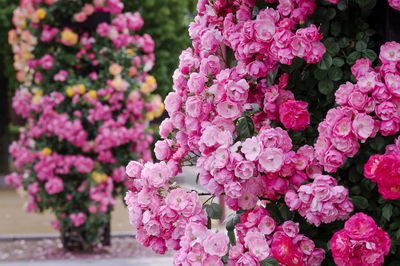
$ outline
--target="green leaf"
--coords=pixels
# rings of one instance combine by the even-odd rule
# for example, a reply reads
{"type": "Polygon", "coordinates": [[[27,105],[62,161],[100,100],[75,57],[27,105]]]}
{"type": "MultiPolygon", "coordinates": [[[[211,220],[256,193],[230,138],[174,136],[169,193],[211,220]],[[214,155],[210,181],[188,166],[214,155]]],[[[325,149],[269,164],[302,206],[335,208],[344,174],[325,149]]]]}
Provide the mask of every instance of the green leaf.
{"type": "Polygon", "coordinates": [[[357,209],[366,209],[368,206],[368,200],[365,198],[361,196],[353,196],[352,198],[352,202],[357,209]]]}
{"type": "Polygon", "coordinates": [[[232,214],[231,214],[226,218],[224,222],[226,222],[226,228],[228,231],[232,231],[234,230],[236,225],[240,222],[240,216],[234,213],[232,214]]]}
{"type": "Polygon", "coordinates": [[[329,70],[328,74],[329,78],[334,81],[338,81],[343,77],[343,73],[341,69],[337,67],[333,67],[329,70]]]}
{"type": "Polygon", "coordinates": [[[327,11],[325,18],[325,20],[329,21],[333,19],[336,15],[336,11],[335,8],[329,8],[327,11]]]}
{"type": "Polygon", "coordinates": [[[334,59],[333,57],[333,65],[338,67],[342,67],[343,66],[345,62],[343,61],[345,60],[339,57],[335,57],[334,59]]]}
{"type": "Polygon", "coordinates": [[[343,11],[347,9],[347,0],[340,0],[340,1],[337,6],[337,8],[341,11],[343,11]]]}
{"type": "Polygon", "coordinates": [[[327,76],[328,72],[326,70],[322,70],[317,68],[318,69],[315,69],[314,73],[314,77],[318,80],[323,80],[327,78],[327,76]]]}
{"type": "Polygon", "coordinates": [[[367,49],[367,43],[365,41],[361,40],[357,42],[356,45],[356,50],[361,52],[367,49]]]}
{"type": "Polygon", "coordinates": [[[267,258],[260,263],[261,266],[277,266],[279,265],[278,261],[274,258],[272,257],[268,257],[270,258],[267,258]]]}
{"type": "Polygon", "coordinates": [[[363,51],[362,56],[363,57],[367,58],[373,62],[376,60],[377,56],[377,55],[374,51],[370,49],[365,49],[367,50],[363,51]]]}
{"type": "Polygon", "coordinates": [[[341,31],[341,22],[339,21],[333,21],[331,24],[331,29],[330,27],[331,33],[332,35],[336,37],[340,35],[341,31]]]}
{"type": "Polygon", "coordinates": [[[340,48],[344,48],[348,46],[349,44],[349,39],[345,37],[342,37],[339,41],[338,43],[340,48]]]}
{"type": "Polygon", "coordinates": [[[239,120],[238,129],[237,127],[238,134],[240,138],[249,138],[253,136],[254,130],[254,126],[253,122],[251,118],[246,116],[247,117],[240,118],[239,120]]]}
{"type": "Polygon", "coordinates": [[[340,48],[339,45],[334,38],[327,38],[324,42],[324,44],[328,52],[333,55],[339,52],[340,48]]]}
{"type": "Polygon", "coordinates": [[[321,60],[317,65],[319,69],[324,70],[328,70],[332,65],[332,59],[331,55],[328,54],[330,53],[325,53],[321,60]]]}
{"type": "Polygon", "coordinates": [[[234,246],[236,245],[236,238],[235,234],[233,230],[230,230],[227,232],[230,242],[231,245],[234,246]]]}
{"type": "Polygon", "coordinates": [[[213,203],[212,204],[206,205],[205,204],[205,209],[207,214],[209,218],[214,219],[221,219],[222,215],[222,209],[219,204],[213,203]]]}
{"type": "Polygon", "coordinates": [[[384,148],[385,144],[385,139],[381,135],[377,135],[375,138],[370,141],[370,147],[375,151],[380,151],[384,148]]]}
{"type": "Polygon", "coordinates": [[[319,81],[318,86],[318,88],[321,93],[325,95],[328,95],[332,93],[334,89],[334,85],[332,81],[328,79],[324,79],[326,80],[319,81]]]}
{"type": "Polygon", "coordinates": [[[361,52],[357,51],[352,52],[347,58],[346,61],[349,65],[354,65],[357,60],[361,58],[362,55],[361,52]]]}
{"type": "Polygon", "coordinates": [[[388,221],[390,221],[393,211],[393,205],[389,204],[387,204],[383,207],[382,212],[382,216],[388,221]]]}

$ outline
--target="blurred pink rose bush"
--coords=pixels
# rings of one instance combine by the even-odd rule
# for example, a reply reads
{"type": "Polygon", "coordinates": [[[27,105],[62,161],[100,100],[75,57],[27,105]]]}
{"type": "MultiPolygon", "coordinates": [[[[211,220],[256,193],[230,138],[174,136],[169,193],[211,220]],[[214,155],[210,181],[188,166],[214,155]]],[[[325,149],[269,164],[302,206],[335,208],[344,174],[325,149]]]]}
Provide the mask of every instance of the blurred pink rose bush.
{"type": "Polygon", "coordinates": [[[23,0],[14,12],[13,22],[16,28],[9,32],[9,41],[14,53],[14,65],[21,85],[14,96],[12,105],[16,112],[27,120],[27,126],[21,129],[19,140],[11,143],[10,150],[17,171],[6,177],[7,184],[27,189],[29,199],[25,209],[29,211],[41,211],[52,209],[58,221],[52,224],[63,232],[76,231],[83,235],[83,241],[90,246],[99,242],[100,229],[107,223],[116,198],[129,184],[124,167],[119,166],[133,157],[146,161],[152,161],[149,146],[152,142],[152,133],[148,127],[148,121],[162,114],[164,108],[160,96],[151,94],[157,87],[155,78],[147,73],[154,65],[154,43],[149,35],[138,36],[137,32],[144,24],[139,13],[123,13],[123,4],[118,0],[72,1],[41,1],[23,0]]]}

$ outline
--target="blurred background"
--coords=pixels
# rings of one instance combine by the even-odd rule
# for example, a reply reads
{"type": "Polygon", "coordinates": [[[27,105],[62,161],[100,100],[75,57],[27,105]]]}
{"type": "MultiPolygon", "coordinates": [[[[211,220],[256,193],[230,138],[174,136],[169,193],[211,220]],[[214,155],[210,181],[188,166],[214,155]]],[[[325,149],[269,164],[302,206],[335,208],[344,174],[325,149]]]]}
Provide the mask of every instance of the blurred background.
{"type": "MultiPolygon", "coordinates": [[[[93,253],[71,253],[63,250],[58,231],[54,230],[50,223],[54,219],[54,215],[48,211],[43,214],[28,213],[23,209],[28,194],[22,190],[16,190],[6,185],[4,177],[14,170],[8,149],[11,142],[18,139],[19,129],[26,126],[26,121],[17,115],[11,106],[12,98],[19,85],[13,65],[13,54],[7,40],[9,30],[13,28],[12,21],[13,10],[19,5],[20,0],[0,0],[0,131],[0,210],[2,218],[0,222],[0,265],[29,265],[28,260],[33,265],[76,265],[78,262],[69,262],[69,259],[90,259],[79,262],[79,264],[92,263],[92,259],[96,258],[96,265],[109,265],[116,263],[120,265],[163,265],[172,263],[171,257],[161,258],[155,258],[152,252],[134,243],[132,226],[129,224],[128,213],[121,197],[117,199],[112,216],[111,224],[112,246],[93,253]],[[109,258],[115,258],[112,262],[108,261],[109,258]],[[50,259],[49,263],[41,261],[50,259]],[[51,261],[57,258],[57,262],[51,261]]],[[[123,12],[132,12],[139,11],[144,20],[144,26],[138,34],[148,33],[155,42],[156,65],[149,73],[157,78],[158,87],[156,91],[163,99],[172,88],[172,74],[177,67],[179,54],[190,45],[190,41],[187,29],[195,14],[196,0],[123,0],[125,7],[123,12]]],[[[159,124],[165,115],[151,122],[151,126],[154,130],[154,139],[158,138],[157,132],[159,124]]],[[[188,169],[186,174],[194,175],[193,170],[188,169]]]]}

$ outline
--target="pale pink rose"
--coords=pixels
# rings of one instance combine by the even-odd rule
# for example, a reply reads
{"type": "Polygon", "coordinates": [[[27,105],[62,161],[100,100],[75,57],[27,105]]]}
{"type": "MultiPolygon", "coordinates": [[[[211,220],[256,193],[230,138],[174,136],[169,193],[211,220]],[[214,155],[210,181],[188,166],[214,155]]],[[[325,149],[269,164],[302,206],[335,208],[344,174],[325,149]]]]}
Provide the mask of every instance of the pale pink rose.
{"type": "Polygon", "coordinates": [[[286,221],[282,224],[282,228],[286,235],[292,238],[294,238],[299,232],[299,224],[292,221],[286,221]]]}
{"type": "Polygon", "coordinates": [[[229,241],[228,237],[225,233],[219,232],[221,233],[212,233],[204,240],[203,245],[204,249],[208,254],[217,256],[221,257],[225,255],[227,253],[228,249],[228,245],[229,241]]]}
{"type": "MultiPolygon", "coordinates": [[[[368,59],[360,58],[362,59],[358,59],[354,65],[352,66],[351,70],[353,74],[357,79],[362,76],[364,76],[364,75],[372,70],[371,67],[372,64],[370,60],[368,59]]],[[[346,82],[346,84],[348,83],[350,82],[346,82]]]]}
{"type": "Polygon", "coordinates": [[[213,167],[218,168],[224,168],[227,164],[229,160],[229,151],[227,148],[221,147],[214,152],[214,156],[213,167]]]}
{"type": "Polygon", "coordinates": [[[329,172],[334,172],[338,168],[344,163],[345,159],[344,155],[338,151],[332,148],[331,147],[326,153],[323,159],[323,165],[326,171],[329,172]]]}
{"type": "Polygon", "coordinates": [[[335,93],[336,101],[337,104],[342,105],[346,105],[348,101],[349,96],[354,90],[354,84],[353,84],[350,82],[346,82],[345,84],[341,84],[335,93]]]}
{"type": "Polygon", "coordinates": [[[341,137],[345,137],[349,135],[351,133],[352,129],[352,121],[350,117],[343,117],[335,123],[335,124],[332,131],[333,131],[334,135],[341,137]]]}
{"type": "Polygon", "coordinates": [[[146,181],[148,184],[150,186],[157,189],[166,184],[167,184],[171,175],[170,169],[168,168],[166,163],[163,160],[162,162],[153,164],[154,163],[146,163],[146,164],[142,171],[141,175],[142,179],[146,181]]]}
{"type": "Polygon", "coordinates": [[[387,63],[396,62],[400,61],[400,44],[396,42],[392,41],[394,42],[388,42],[381,46],[380,49],[380,53],[379,58],[383,63],[387,63]]]}
{"type": "Polygon", "coordinates": [[[245,180],[249,179],[254,176],[254,168],[255,168],[253,163],[249,161],[242,161],[238,163],[235,168],[235,175],[240,178],[245,180]]]}
{"type": "Polygon", "coordinates": [[[236,103],[228,101],[226,101],[218,103],[216,109],[219,115],[225,118],[230,119],[234,119],[238,118],[241,114],[242,113],[242,109],[240,105],[236,103]]]}
{"type": "Polygon", "coordinates": [[[195,94],[200,94],[205,88],[205,84],[207,81],[208,80],[207,77],[202,74],[194,72],[190,74],[190,77],[187,84],[189,91],[195,94]]]}
{"type": "Polygon", "coordinates": [[[389,5],[394,9],[398,10],[399,12],[400,10],[400,1],[398,0],[388,0],[389,5]]]}
{"type": "Polygon", "coordinates": [[[229,259],[234,260],[238,259],[243,253],[244,249],[243,245],[239,244],[241,243],[236,243],[236,245],[235,246],[231,246],[229,252],[229,259]]]}
{"type": "Polygon", "coordinates": [[[375,123],[373,118],[371,116],[361,113],[356,115],[354,119],[352,124],[353,132],[356,136],[358,138],[362,141],[364,141],[368,138],[370,137],[373,132],[374,127],[375,123]]]}
{"type": "Polygon", "coordinates": [[[170,92],[167,96],[164,102],[165,102],[165,108],[170,115],[174,113],[175,112],[180,111],[181,106],[182,102],[182,98],[180,97],[178,93],[174,92],[170,92]]]}
{"type": "Polygon", "coordinates": [[[265,18],[255,20],[253,24],[254,32],[254,36],[257,41],[262,42],[267,42],[271,40],[272,40],[273,36],[274,36],[276,27],[274,22],[272,18],[266,16],[265,18]]]}
{"type": "Polygon", "coordinates": [[[292,39],[290,45],[292,50],[292,54],[297,57],[301,57],[302,58],[306,56],[310,51],[312,47],[310,44],[310,41],[308,40],[304,37],[295,35],[292,39]]]}
{"type": "Polygon", "coordinates": [[[189,203],[188,199],[187,198],[187,192],[184,190],[179,188],[177,189],[171,190],[171,191],[167,196],[165,200],[167,206],[173,210],[180,212],[181,211],[185,209],[189,203]]]}
{"type": "Polygon", "coordinates": [[[268,245],[265,237],[263,234],[256,232],[248,232],[244,238],[245,244],[248,248],[251,255],[252,255],[260,261],[262,261],[268,257],[269,257],[271,253],[269,245],[268,245]]]}
{"type": "Polygon", "coordinates": [[[299,245],[300,248],[303,253],[307,255],[311,255],[311,254],[314,250],[315,246],[314,242],[310,239],[306,237],[304,237],[301,241],[299,245]]]}
{"type": "Polygon", "coordinates": [[[171,146],[170,148],[171,140],[165,140],[163,141],[157,141],[155,144],[155,146],[154,151],[157,159],[161,161],[168,160],[170,157],[172,153],[171,146]]]}
{"type": "Polygon", "coordinates": [[[156,220],[155,219],[151,219],[144,224],[144,228],[146,231],[148,235],[157,236],[160,234],[161,227],[160,223],[156,220]]]}
{"type": "Polygon", "coordinates": [[[259,159],[259,164],[262,170],[267,173],[275,173],[279,171],[283,165],[284,161],[284,155],[281,149],[273,148],[267,148],[260,154],[259,159]]]}
{"type": "Polygon", "coordinates": [[[263,216],[260,221],[258,225],[259,226],[257,226],[261,233],[265,235],[269,235],[273,232],[275,231],[276,225],[276,221],[272,218],[269,216],[263,216]]]}
{"type": "Polygon", "coordinates": [[[386,86],[393,95],[397,97],[400,97],[400,75],[395,74],[391,73],[389,73],[385,75],[385,82],[386,86]]]}
{"type": "Polygon", "coordinates": [[[126,167],[126,173],[129,177],[136,178],[141,178],[141,174],[143,167],[144,166],[140,163],[136,161],[130,161],[128,165],[126,167]]]}
{"type": "Polygon", "coordinates": [[[376,106],[375,110],[376,114],[380,119],[385,120],[390,120],[394,118],[399,118],[399,114],[398,114],[396,105],[394,103],[390,102],[384,102],[376,106]]]}
{"type": "Polygon", "coordinates": [[[348,105],[352,107],[357,110],[361,111],[363,110],[366,103],[367,103],[368,97],[365,93],[362,93],[358,91],[352,91],[349,96],[348,99],[348,105]]]}
{"type": "Polygon", "coordinates": [[[241,197],[238,200],[238,204],[240,208],[247,210],[251,209],[255,207],[258,201],[258,197],[257,196],[254,192],[249,190],[244,187],[242,193],[241,197]]]}
{"type": "Polygon", "coordinates": [[[392,119],[390,120],[382,121],[380,124],[379,129],[380,133],[384,136],[392,135],[397,133],[400,129],[400,125],[398,120],[396,119],[392,119]]]}
{"type": "Polygon", "coordinates": [[[285,203],[287,204],[291,211],[297,210],[301,206],[301,202],[299,197],[295,191],[291,190],[289,190],[285,195],[285,203]]]}
{"type": "Polygon", "coordinates": [[[174,128],[173,123],[172,123],[170,118],[165,118],[161,123],[159,129],[159,133],[162,138],[167,138],[169,134],[170,133],[172,132],[174,128]]]}
{"type": "Polygon", "coordinates": [[[95,9],[94,9],[93,5],[89,4],[86,3],[82,9],[83,12],[88,16],[92,15],[93,14],[95,9]]]}
{"type": "Polygon", "coordinates": [[[241,152],[245,154],[246,159],[251,161],[255,161],[258,157],[262,149],[262,145],[257,138],[257,137],[254,136],[254,137],[246,139],[243,143],[242,145],[241,152]]]}
{"type": "Polygon", "coordinates": [[[232,182],[225,184],[224,188],[226,195],[232,198],[239,198],[242,194],[242,187],[240,183],[236,181],[234,182],[232,182]]]}
{"type": "Polygon", "coordinates": [[[200,73],[205,76],[207,77],[210,75],[214,76],[218,74],[220,71],[221,66],[220,65],[220,61],[218,57],[214,55],[211,55],[206,58],[204,58],[201,60],[200,69],[200,73]]]}
{"type": "Polygon", "coordinates": [[[195,118],[201,116],[203,111],[202,98],[203,97],[197,96],[189,96],[187,100],[185,105],[186,113],[190,116],[195,118]]]}
{"type": "Polygon", "coordinates": [[[222,185],[231,183],[234,177],[234,176],[233,172],[230,171],[224,168],[220,170],[214,172],[214,178],[218,183],[222,185]]]}
{"type": "Polygon", "coordinates": [[[246,80],[242,79],[241,80],[237,82],[231,81],[227,84],[225,88],[226,88],[227,95],[230,100],[234,102],[244,102],[247,100],[247,96],[249,88],[249,85],[246,80]]]}

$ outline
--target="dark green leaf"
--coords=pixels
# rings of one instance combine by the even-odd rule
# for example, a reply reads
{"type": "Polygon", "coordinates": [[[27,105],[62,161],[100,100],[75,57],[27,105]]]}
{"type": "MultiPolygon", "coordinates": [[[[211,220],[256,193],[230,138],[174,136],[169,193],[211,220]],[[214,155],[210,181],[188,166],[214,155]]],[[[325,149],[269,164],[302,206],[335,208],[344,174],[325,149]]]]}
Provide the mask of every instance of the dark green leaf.
{"type": "Polygon", "coordinates": [[[356,44],[356,50],[361,52],[367,49],[367,43],[365,41],[361,40],[359,40],[356,44]]]}
{"type": "Polygon", "coordinates": [[[345,37],[342,37],[339,41],[338,43],[340,48],[344,48],[348,46],[349,44],[349,39],[345,37]]]}
{"type": "Polygon", "coordinates": [[[278,261],[274,258],[272,257],[268,257],[270,258],[267,258],[260,263],[261,266],[277,266],[279,265],[278,261]]]}
{"type": "Polygon", "coordinates": [[[389,204],[387,204],[383,207],[382,212],[382,216],[388,221],[390,221],[392,215],[393,209],[393,205],[389,204]]]}
{"type": "Polygon", "coordinates": [[[236,238],[235,234],[233,230],[230,230],[227,232],[230,242],[231,245],[234,246],[236,245],[236,238]]]}
{"type": "Polygon", "coordinates": [[[340,11],[343,11],[347,9],[347,0],[340,0],[340,1],[337,6],[340,11]]]}
{"type": "Polygon", "coordinates": [[[341,22],[339,21],[333,21],[331,24],[331,34],[336,37],[337,36],[339,36],[341,32],[341,22]]]}
{"type": "Polygon", "coordinates": [[[338,66],[336,67],[341,67],[343,66],[345,62],[343,61],[345,60],[339,57],[335,57],[334,59],[333,57],[333,65],[338,66]]]}
{"type": "Polygon", "coordinates": [[[383,137],[381,135],[377,135],[375,138],[370,141],[370,146],[374,151],[378,151],[378,152],[382,150],[383,149],[385,145],[385,141],[383,137]]]}
{"type": "Polygon", "coordinates": [[[352,52],[347,58],[346,61],[349,65],[354,65],[357,60],[361,58],[362,55],[361,52],[357,51],[352,52]]]}
{"type": "Polygon", "coordinates": [[[370,60],[372,61],[370,62],[374,62],[376,60],[377,56],[377,55],[374,51],[370,49],[365,49],[367,50],[363,51],[362,56],[370,60]]]}
{"type": "Polygon", "coordinates": [[[327,53],[325,53],[321,60],[317,65],[319,69],[324,70],[328,70],[332,65],[332,59],[331,55],[330,55],[327,53]]]}
{"type": "Polygon", "coordinates": [[[339,45],[334,38],[329,38],[324,41],[324,44],[328,52],[332,55],[333,55],[339,52],[340,48],[339,45]]]}
{"type": "Polygon", "coordinates": [[[328,74],[329,78],[334,81],[337,81],[341,79],[343,75],[343,73],[341,69],[337,67],[333,67],[329,70],[328,74]]]}
{"type": "Polygon", "coordinates": [[[207,214],[209,218],[214,219],[221,219],[222,215],[222,209],[219,204],[213,203],[212,204],[206,205],[205,204],[205,209],[207,214]]]}
{"type": "Polygon", "coordinates": [[[238,126],[238,134],[240,138],[249,138],[253,136],[254,130],[254,125],[252,119],[246,116],[247,117],[240,118],[238,126]]]}
{"type": "Polygon", "coordinates": [[[230,231],[234,230],[235,226],[240,222],[240,217],[239,215],[232,213],[234,214],[231,214],[226,218],[224,222],[226,222],[226,228],[229,232],[230,231]]]}
{"type": "Polygon", "coordinates": [[[352,201],[354,205],[357,209],[366,209],[368,206],[368,200],[365,198],[361,196],[353,196],[352,199],[352,201]]]}
{"type": "Polygon", "coordinates": [[[318,80],[323,80],[327,78],[327,76],[328,72],[326,70],[316,69],[314,72],[314,77],[318,80]]]}
{"type": "Polygon", "coordinates": [[[318,88],[321,93],[325,95],[328,95],[332,93],[334,89],[334,85],[332,81],[328,79],[324,79],[326,80],[319,81],[318,86],[318,88]]]}

